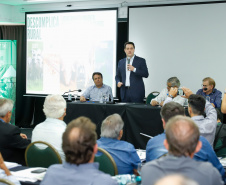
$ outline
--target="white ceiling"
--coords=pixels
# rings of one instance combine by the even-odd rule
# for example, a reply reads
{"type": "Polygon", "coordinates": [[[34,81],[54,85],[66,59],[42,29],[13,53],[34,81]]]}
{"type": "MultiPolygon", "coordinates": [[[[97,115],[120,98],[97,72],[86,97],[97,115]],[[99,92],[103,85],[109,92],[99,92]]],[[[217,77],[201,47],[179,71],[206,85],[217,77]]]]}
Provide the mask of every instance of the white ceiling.
{"type": "MultiPolygon", "coordinates": [[[[156,4],[157,3],[178,3],[195,2],[200,2],[215,1],[219,1],[219,0],[0,0],[0,4],[13,5],[26,5],[35,4],[52,3],[72,3],[91,2],[101,2],[106,3],[112,1],[119,3],[126,3],[124,4],[130,3],[143,4],[143,3],[147,4],[152,3],[156,4]]],[[[221,0],[220,1],[224,1],[225,0],[221,0]]]]}
{"type": "Polygon", "coordinates": [[[71,2],[84,2],[91,1],[89,2],[94,1],[106,1],[104,0],[0,0],[0,4],[13,5],[24,5],[35,4],[50,3],[60,3],[64,2],[68,3],[71,2]]]}

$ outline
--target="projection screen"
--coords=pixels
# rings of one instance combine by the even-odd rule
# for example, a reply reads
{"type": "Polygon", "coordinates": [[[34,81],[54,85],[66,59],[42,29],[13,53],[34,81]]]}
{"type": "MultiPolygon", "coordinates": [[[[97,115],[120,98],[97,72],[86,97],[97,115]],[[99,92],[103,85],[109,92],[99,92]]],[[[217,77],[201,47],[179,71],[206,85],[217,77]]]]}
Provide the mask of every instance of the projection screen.
{"type": "Polygon", "coordinates": [[[65,92],[80,89],[84,92],[84,91],[88,86],[93,85],[92,74],[94,72],[102,72],[104,83],[112,87],[113,95],[116,96],[115,76],[116,66],[116,48],[117,26],[117,9],[106,9],[104,10],[89,10],[65,12],[42,12],[26,13],[26,69],[26,94],[62,94],[65,92]]]}
{"type": "Polygon", "coordinates": [[[194,93],[201,88],[202,79],[209,76],[213,78],[216,82],[216,88],[223,91],[226,86],[226,79],[224,75],[226,67],[226,3],[212,3],[210,4],[196,4],[182,5],[160,6],[138,7],[129,7],[129,40],[134,42],[136,46],[135,54],[146,59],[149,71],[149,77],[145,80],[146,96],[153,91],[160,91],[166,87],[166,80],[171,77],[176,76],[180,79],[181,85],[190,88],[194,93]]]}

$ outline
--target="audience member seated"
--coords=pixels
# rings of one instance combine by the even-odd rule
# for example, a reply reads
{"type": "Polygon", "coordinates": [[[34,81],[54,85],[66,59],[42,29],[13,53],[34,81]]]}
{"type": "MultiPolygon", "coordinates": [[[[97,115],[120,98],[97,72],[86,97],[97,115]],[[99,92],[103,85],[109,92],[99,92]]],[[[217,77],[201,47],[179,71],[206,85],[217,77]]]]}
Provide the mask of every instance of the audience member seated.
{"type": "Polygon", "coordinates": [[[66,159],[62,150],[62,137],[63,133],[65,130],[67,125],[66,124],[63,120],[66,115],[66,102],[62,96],[60,95],[48,95],[45,99],[43,110],[46,117],[46,120],[35,127],[32,133],[32,142],[39,141],[43,141],[48,143],[52,145],[59,153],[63,161],[66,159]]]}
{"type": "Polygon", "coordinates": [[[69,123],[63,135],[63,142],[62,147],[66,157],[66,161],[62,164],[58,164],[50,166],[47,171],[46,175],[40,185],[54,185],[71,184],[86,185],[90,184],[95,185],[117,185],[117,182],[109,175],[102,172],[98,170],[99,164],[94,162],[94,157],[98,150],[98,147],[96,141],[97,136],[96,131],[96,125],[91,122],[91,120],[85,117],[79,117],[69,123]]]}
{"type": "Polygon", "coordinates": [[[201,185],[222,185],[224,184],[221,177],[219,172],[209,162],[205,162],[197,161],[193,160],[194,154],[200,150],[202,146],[202,142],[199,140],[200,136],[199,129],[195,123],[192,119],[184,116],[176,116],[168,121],[165,128],[166,139],[164,141],[164,145],[168,151],[168,155],[159,159],[149,162],[144,165],[141,170],[142,181],[142,185],[148,185],[153,184],[159,179],[169,174],[178,173],[194,180],[201,185]]]}
{"type": "Polygon", "coordinates": [[[6,166],[4,162],[3,158],[1,154],[1,151],[0,153],[0,177],[1,179],[5,179],[15,184],[16,185],[20,185],[20,183],[10,172],[6,166]]]}
{"type": "Polygon", "coordinates": [[[9,99],[4,98],[0,98],[0,153],[1,151],[3,157],[6,161],[19,163],[20,164],[25,165],[25,161],[24,156],[26,147],[27,147],[30,142],[25,134],[21,133],[20,129],[16,126],[15,126],[10,123],[12,114],[13,105],[13,101],[9,99]]]}
{"type": "Polygon", "coordinates": [[[221,91],[217,90],[215,87],[215,82],[212,78],[208,77],[207,77],[203,79],[202,88],[203,89],[199,89],[196,94],[198,95],[202,95],[206,100],[208,96],[208,101],[210,101],[210,103],[214,106],[212,107],[219,108],[221,107],[221,103],[222,95],[221,91]]]}
{"type": "Polygon", "coordinates": [[[154,185],[199,185],[198,183],[191,179],[181,175],[177,174],[171,174],[173,175],[168,175],[158,180],[154,185]]]}
{"type": "Polygon", "coordinates": [[[98,147],[102,148],[109,152],[115,161],[118,169],[118,174],[137,174],[137,171],[138,163],[141,163],[140,159],[133,145],[125,141],[121,141],[120,139],[122,138],[123,133],[123,129],[124,123],[120,115],[116,114],[114,114],[109,116],[102,122],[101,129],[101,138],[97,141],[98,145],[98,147]]]}
{"type": "Polygon", "coordinates": [[[198,95],[193,94],[189,96],[188,101],[188,110],[189,114],[191,117],[195,122],[199,128],[200,132],[200,134],[208,140],[211,145],[212,146],[213,146],[217,124],[217,113],[214,107],[207,101],[202,97],[204,96],[198,95]],[[204,112],[206,113],[206,117],[204,119],[204,112]]]}
{"type": "MultiPolygon", "coordinates": [[[[209,161],[215,167],[216,167],[221,174],[222,176],[223,181],[225,177],[225,171],[222,165],[219,161],[212,147],[208,141],[202,136],[198,139],[202,142],[202,146],[199,152],[198,152],[194,155],[194,159],[198,161],[209,161]]],[[[158,135],[149,140],[146,147],[146,162],[151,161],[155,159],[157,159],[164,155],[168,152],[164,146],[163,143],[166,137],[165,132],[163,133],[158,135]]],[[[177,103],[173,102],[169,102],[163,106],[160,112],[163,124],[163,126],[164,130],[166,126],[169,119],[177,115],[185,115],[184,107],[177,103]]]]}
{"type": "MultiPolygon", "coordinates": [[[[217,124],[217,113],[214,107],[212,106],[211,106],[210,102],[205,100],[203,96],[193,94],[191,90],[187,88],[183,87],[182,89],[183,89],[185,96],[183,97],[188,98],[188,112],[189,114],[198,126],[200,130],[201,135],[205,137],[209,142],[212,146],[213,146],[217,124]],[[205,119],[204,117],[204,112],[206,115],[205,119]]],[[[169,98],[169,99],[166,100],[166,104],[167,103],[173,100],[169,98]]],[[[176,94],[176,93],[173,89],[172,91],[170,90],[172,94],[176,94]]]]}
{"type": "Polygon", "coordinates": [[[222,99],[221,112],[224,114],[226,114],[226,88],[225,90],[223,100],[222,99]]]}
{"type": "Polygon", "coordinates": [[[182,105],[182,106],[187,105],[187,100],[183,97],[179,95],[175,94],[172,96],[169,92],[171,88],[175,88],[177,93],[177,91],[180,86],[180,82],[178,78],[176,77],[172,77],[167,80],[167,88],[163,89],[160,93],[156,98],[152,99],[150,104],[153,106],[157,106],[158,105],[163,106],[164,102],[168,96],[170,96],[174,102],[176,102],[182,105]]]}
{"type": "Polygon", "coordinates": [[[81,95],[80,100],[81,102],[85,102],[88,97],[90,101],[100,101],[101,97],[102,99],[105,95],[108,100],[109,101],[113,101],[113,99],[112,90],[110,86],[103,84],[103,77],[101,73],[99,72],[94,72],[92,76],[92,78],[94,82],[95,85],[93,85],[87,88],[83,94],[81,95]]]}

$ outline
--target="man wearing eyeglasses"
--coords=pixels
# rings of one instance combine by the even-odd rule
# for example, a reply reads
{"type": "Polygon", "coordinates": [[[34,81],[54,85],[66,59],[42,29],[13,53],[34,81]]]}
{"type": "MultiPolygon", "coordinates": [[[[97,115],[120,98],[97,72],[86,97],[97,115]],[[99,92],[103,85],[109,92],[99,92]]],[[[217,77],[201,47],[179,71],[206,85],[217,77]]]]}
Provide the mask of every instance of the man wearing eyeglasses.
{"type": "Polygon", "coordinates": [[[216,83],[215,82],[212,78],[208,77],[207,77],[203,79],[202,88],[203,89],[199,89],[196,94],[199,95],[201,95],[208,101],[214,106],[212,107],[219,108],[221,107],[221,103],[222,95],[221,91],[217,90],[215,87],[216,83]]]}

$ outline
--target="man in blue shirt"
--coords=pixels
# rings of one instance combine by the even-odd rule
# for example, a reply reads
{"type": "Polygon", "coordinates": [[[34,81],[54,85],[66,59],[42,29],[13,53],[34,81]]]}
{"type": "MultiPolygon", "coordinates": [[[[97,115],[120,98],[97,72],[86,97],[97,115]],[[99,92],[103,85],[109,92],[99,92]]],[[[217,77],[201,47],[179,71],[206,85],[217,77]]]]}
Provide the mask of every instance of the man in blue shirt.
{"type": "Polygon", "coordinates": [[[94,82],[95,85],[93,85],[87,88],[83,94],[81,95],[80,100],[81,102],[85,102],[88,97],[90,101],[100,101],[102,98],[106,100],[107,101],[113,101],[113,99],[112,90],[110,86],[103,84],[103,77],[101,73],[99,72],[94,72],[92,76],[92,78],[94,82]]]}
{"type": "Polygon", "coordinates": [[[99,166],[98,163],[94,163],[95,154],[97,153],[98,147],[96,141],[97,136],[96,131],[96,125],[92,123],[90,119],[85,117],[79,117],[69,123],[63,135],[63,142],[62,147],[65,154],[66,160],[63,164],[59,164],[53,165],[49,167],[45,176],[40,185],[52,185],[73,184],[86,185],[90,184],[95,185],[117,185],[117,182],[111,176],[100,171],[98,169],[99,166]]]}
{"type": "Polygon", "coordinates": [[[166,123],[165,130],[166,138],[164,141],[164,146],[168,151],[168,155],[159,159],[154,160],[147,163],[141,168],[142,185],[148,185],[153,184],[159,179],[167,175],[177,173],[192,179],[196,181],[200,185],[222,185],[224,184],[218,171],[211,163],[207,162],[193,160],[194,154],[198,152],[202,148],[202,143],[199,139],[200,135],[199,129],[195,123],[192,119],[185,116],[178,115],[172,118],[166,123]]]}
{"type": "Polygon", "coordinates": [[[120,141],[121,138],[123,134],[123,129],[124,123],[120,115],[116,114],[114,114],[109,116],[102,122],[101,131],[101,137],[98,141],[97,139],[98,147],[99,147],[104,149],[109,152],[115,161],[118,169],[118,173],[121,174],[133,174],[133,173],[137,174],[137,169],[138,163],[141,163],[140,159],[133,145],[125,141],[120,141]]]}
{"type": "Polygon", "coordinates": [[[207,77],[203,79],[202,88],[203,89],[199,89],[196,94],[199,95],[201,95],[213,105],[213,107],[218,108],[222,107],[221,106],[221,103],[222,95],[221,91],[217,90],[215,87],[215,82],[212,78],[208,77],[207,77]]]}
{"type": "MultiPolygon", "coordinates": [[[[202,136],[201,135],[199,140],[202,142],[202,147],[199,152],[195,154],[193,159],[194,159],[198,161],[209,161],[215,167],[216,167],[222,176],[222,179],[226,178],[225,177],[225,172],[223,167],[219,161],[213,149],[207,140],[202,136]]],[[[166,137],[165,132],[161,134],[156,136],[148,141],[146,148],[146,161],[153,161],[151,160],[157,159],[163,155],[168,153],[168,152],[164,146],[163,143],[166,137]]],[[[166,124],[169,119],[177,115],[185,115],[184,108],[179,104],[172,101],[164,105],[160,112],[162,119],[163,125],[164,130],[165,128],[166,124]]]]}

